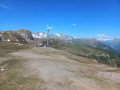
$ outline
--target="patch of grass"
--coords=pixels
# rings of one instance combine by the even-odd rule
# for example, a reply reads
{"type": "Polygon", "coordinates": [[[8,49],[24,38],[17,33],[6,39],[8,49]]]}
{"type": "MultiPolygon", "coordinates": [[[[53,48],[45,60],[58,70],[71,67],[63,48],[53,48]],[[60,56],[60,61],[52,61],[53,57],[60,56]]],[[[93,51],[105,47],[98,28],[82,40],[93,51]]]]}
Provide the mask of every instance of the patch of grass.
{"type": "Polygon", "coordinates": [[[2,72],[0,72],[0,90],[19,90],[17,89],[23,90],[21,89],[30,90],[36,90],[34,89],[38,87],[43,89],[40,90],[45,90],[45,89],[44,85],[47,83],[42,79],[40,79],[35,76],[31,76],[25,77],[24,74],[28,74],[27,73],[24,66],[23,67],[23,63],[27,60],[11,60],[3,62],[0,66],[2,66],[6,65],[5,69],[7,69],[7,72],[6,70],[2,72]]]}
{"type": "Polygon", "coordinates": [[[101,49],[89,47],[90,46],[75,45],[71,45],[73,44],[66,43],[62,41],[53,39],[53,40],[54,41],[50,42],[50,46],[57,49],[66,51],[73,54],[84,57],[86,57],[93,60],[94,58],[97,62],[109,65],[111,65],[111,62],[114,58],[115,60],[114,61],[115,65],[113,66],[117,66],[120,67],[120,56],[118,54],[110,52],[111,51],[106,51],[101,49]]]}
{"type": "Polygon", "coordinates": [[[109,83],[105,81],[107,80],[104,80],[104,79],[91,74],[83,74],[82,76],[83,78],[87,78],[93,81],[95,81],[95,82],[103,87],[109,83]]]}
{"type": "Polygon", "coordinates": [[[78,77],[87,78],[91,80],[93,80],[99,84],[104,85],[106,83],[103,79],[99,78],[96,76],[92,74],[90,74],[86,72],[81,70],[77,71],[70,70],[68,69],[64,69],[67,70],[73,73],[78,77]]]}
{"type": "Polygon", "coordinates": [[[110,70],[106,70],[109,72],[120,72],[120,68],[116,68],[118,69],[110,70]]]}
{"type": "Polygon", "coordinates": [[[9,55],[7,54],[10,53],[23,49],[26,49],[30,47],[26,44],[27,45],[17,45],[11,42],[0,42],[0,57],[4,57],[9,55]]]}
{"type": "Polygon", "coordinates": [[[16,64],[17,62],[17,60],[13,59],[9,60],[8,60],[1,63],[0,66],[5,66],[6,64],[8,68],[9,68],[16,64]]]}
{"type": "Polygon", "coordinates": [[[59,82],[55,83],[58,85],[56,86],[66,87],[70,87],[74,82],[71,80],[64,80],[63,82],[59,82]]]}
{"type": "Polygon", "coordinates": [[[21,68],[21,63],[18,64],[17,60],[9,60],[7,61],[3,61],[5,62],[1,63],[1,67],[2,66],[6,65],[5,70],[6,71],[1,72],[0,75],[1,82],[0,83],[0,90],[8,90],[12,89],[13,90],[17,89],[17,85],[15,81],[19,78],[21,77],[18,77],[19,73],[19,69],[18,71],[19,67],[18,69],[19,65],[21,68]]]}

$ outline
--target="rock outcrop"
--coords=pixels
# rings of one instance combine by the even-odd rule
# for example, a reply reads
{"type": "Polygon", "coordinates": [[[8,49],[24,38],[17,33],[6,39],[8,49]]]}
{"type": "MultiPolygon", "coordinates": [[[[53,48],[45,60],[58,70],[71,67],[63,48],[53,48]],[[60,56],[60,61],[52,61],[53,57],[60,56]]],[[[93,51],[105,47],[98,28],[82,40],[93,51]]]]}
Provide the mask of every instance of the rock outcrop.
{"type": "Polygon", "coordinates": [[[22,29],[15,31],[6,31],[0,32],[0,41],[10,41],[8,42],[12,41],[10,42],[21,43],[30,43],[33,39],[32,33],[28,30],[22,29]]]}
{"type": "Polygon", "coordinates": [[[0,32],[0,36],[2,41],[10,41],[8,42],[12,41],[10,42],[21,43],[27,43],[27,41],[23,38],[22,37],[22,36],[15,31],[3,31],[5,32],[0,32]]]}
{"type": "Polygon", "coordinates": [[[23,38],[28,42],[31,42],[33,39],[32,33],[28,30],[24,29],[20,29],[20,30],[15,31],[20,34],[22,37],[23,38]]]}

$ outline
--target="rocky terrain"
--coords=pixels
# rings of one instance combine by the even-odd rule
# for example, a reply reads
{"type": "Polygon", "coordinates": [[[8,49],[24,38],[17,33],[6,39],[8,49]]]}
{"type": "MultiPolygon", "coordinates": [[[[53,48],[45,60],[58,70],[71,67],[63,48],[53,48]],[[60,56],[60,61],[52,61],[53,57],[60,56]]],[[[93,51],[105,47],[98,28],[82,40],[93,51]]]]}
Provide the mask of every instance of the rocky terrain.
{"type": "MultiPolygon", "coordinates": [[[[119,47],[120,46],[117,39],[117,42],[118,43],[114,43],[116,40],[113,40],[110,44],[106,42],[108,41],[104,41],[98,40],[94,38],[75,38],[71,36],[67,35],[60,34],[56,33],[58,34],[49,34],[49,38],[52,39],[57,39],[61,40],[65,42],[72,43],[70,44],[76,45],[87,46],[100,49],[112,52],[117,53],[119,53],[120,55],[119,50],[118,46],[119,47]]],[[[39,32],[38,33],[34,33],[32,34],[35,39],[46,39],[47,37],[47,33],[39,32]]]]}
{"type": "MultiPolygon", "coordinates": [[[[58,34],[52,35],[54,34],[50,34],[49,36],[50,40],[50,46],[55,48],[58,49],[65,50],[69,52],[77,55],[80,56],[91,58],[100,63],[109,64],[107,65],[116,66],[120,66],[120,56],[119,56],[117,51],[113,50],[112,48],[93,38],[87,39],[89,38],[84,39],[74,38],[66,35],[58,34]],[[53,39],[50,38],[55,38],[53,39]]],[[[0,35],[1,41],[6,42],[13,42],[15,44],[21,45],[28,44],[33,47],[45,47],[47,43],[45,37],[46,39],[47,35],[46,33],[40,33],[32,34],[29,30],[21,29],[20,30],[14,31],[8,31],[0,32],[0,35]]]]}
{"type": "Polygon", "coordinates": [[[7,31],[3,32],[0,32],[0,34],[2,41],[15,42],[23,43],[27,43],[27,42],[23,37],[22,39],[21,35],[14,31],[7,31]]]}
{"type": "Polygon", "coordinates": [[[0,47],[0,90],[119,90],[120,88],[120,68],[119,70],[120,63],[120,59],[119,61],[120,56],[114,53],[106,51],[106,50],[95,48],[100,45],[99,44],[87,39],[89,44],[95,46],[96,47],[89,47],[91,46],[83,45],[87,42],[78,42],[83,44],[80,44],[82,45],[77,44],[75,45],[69,42],[58,40],[60,39],[50,39],[50,47],[48,48],[44,47],[46,44],[46,39],[35,39],[32,42],[33,38],[31,32],[27,30],[23,30],[13,31],[8,31],[0,32],[0,39],[1,37],[0,47]],[[35,46],[38,45],[40,46],[35,46]]]}
{"type": "Polygon", "coordinates": [[[31,42],[33,39],[32,33],[28,30],[24,29],[20,29],[20,30],[15,31],[20,34],[22,37],[23,38],[28,42],[31,42]]]}
{"type": "Polygon", "coordinates": [[[113,52],[115,51],[110,47],[103,43],[94,38],[85,38],[81,39],[79,38],[77,39],[73,39],[70,41],[68,41],[75,45],[78,45],[87,46],[100,49],[113,52]]]}
{"type": "Polygon", "coordinates": [[[52,48],[34,48],[30,49],[27,49],[9,53],[7,57],[1,57],[0,60],[0,68],[4,68],[5,70],[0,72],[0,90],[119,90],[120,86],[120,82],[119,81],[120,77],[116,77],[119,73],[120,75],[120,70],[117,68],[110,67],[106,65],[100,64],[94,61],[92,61],[88,58],[77,56],[64,51],[59,50],[52,48]]]}
{"type": "Polygon", "coordinates": [[[101,40],[100,41],[111,47],[117,51],[120,52],[120,37],[116,37],[118,38],[104,40],[105,39],[101,40]]]}
{"type": "Polygon", "coordinates": [[[15,31],[6,31],[0,32],[0,37],[2,41],[5,41],[19,43],[26,43],[26,44],[32,41],[33,39],[32,33],[30,31],[23,29],[15,31]]]}
{"type": "MultiPolygon", "coordinates": [[[[108,51],[115,53],[118,53],[119,55],[119,40],[120,42],[119,38],[118,38],[111,40],[104,41],[95,39],[96,38],[75,38],[71,36],[67,35],[57,34],[50,34],[49,37],[51,39],[58,39],[68,43],[70,43],[74,45],[78,45],[91,47],[100,49],[108,51]]],[[[37,41],[39,41],[39,39],[46,39],[47,37],[47,33],[39,32],[41,33],[32,33],[28,30],[24,29],[19,29],[21,30],[13,31],[8,31],[0,32],[0,40],[5,41],[9,41],[17,43],[31,43],[33,42],[39,44],[37,41]]]]}

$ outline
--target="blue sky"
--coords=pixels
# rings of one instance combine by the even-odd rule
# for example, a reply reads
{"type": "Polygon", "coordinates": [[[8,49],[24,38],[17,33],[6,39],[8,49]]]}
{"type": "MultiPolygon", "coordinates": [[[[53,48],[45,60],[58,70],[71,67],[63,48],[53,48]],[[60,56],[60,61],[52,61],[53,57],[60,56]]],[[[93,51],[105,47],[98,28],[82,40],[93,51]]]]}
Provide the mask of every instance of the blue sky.
{"type": "Polygon", "coordinates": [[[46,25],[49,24],[49,26],[55,27],[52,29],[51,29],[50,33],[58,33],[70,35],[76,37],[84,38],[91,37],[105,37],[109,38],[116,37],[120,36],[120,0],[0,0],[0,31],[10,30],[27,29],[33,32],[33,33],[38,32],[46,32],[46,25]]]}

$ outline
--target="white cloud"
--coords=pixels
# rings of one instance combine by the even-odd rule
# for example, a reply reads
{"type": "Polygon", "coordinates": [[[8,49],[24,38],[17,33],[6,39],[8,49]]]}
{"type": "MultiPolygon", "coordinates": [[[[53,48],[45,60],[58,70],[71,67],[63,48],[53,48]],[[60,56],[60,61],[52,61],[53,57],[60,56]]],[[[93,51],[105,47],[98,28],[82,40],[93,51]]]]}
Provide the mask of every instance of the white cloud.
{"type": "Polygon", "coordinates": [[[5,8],[9,8],[9,7],[1,3],[0,2],[0,7],[5,8]]]}
{"type": "Polygon", "coordinates": [[[74,26],[76,26],[76,24],[71,24],[74,26]]]}

